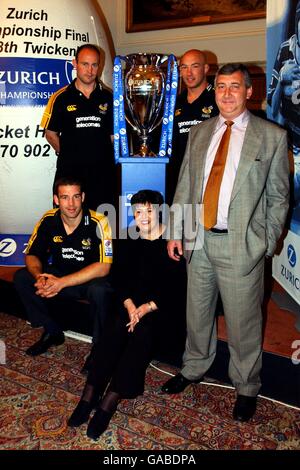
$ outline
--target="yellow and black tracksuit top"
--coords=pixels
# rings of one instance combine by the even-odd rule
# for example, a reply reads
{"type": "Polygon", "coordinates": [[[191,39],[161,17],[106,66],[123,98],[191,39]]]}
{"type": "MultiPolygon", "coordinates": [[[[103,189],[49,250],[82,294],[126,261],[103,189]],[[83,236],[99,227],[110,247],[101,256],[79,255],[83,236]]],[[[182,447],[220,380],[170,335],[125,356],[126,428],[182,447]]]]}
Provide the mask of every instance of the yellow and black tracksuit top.
{"type": "Polygon", "coordinates": [[[77,271],[95,262],[108,263],[112,263],[113,256],[112,249],[112,238],[111,229],[107,217],[99,213],[88,209],[84,209],[81,221],[77,228],[69,235],[66,232],[61,217],[59,209],[53,209],[46,212],[36,225],[30,239],[26,250],[26,254],[37,256],[44,265],[49,262],[64,275],[70,274],[77,271]]]}

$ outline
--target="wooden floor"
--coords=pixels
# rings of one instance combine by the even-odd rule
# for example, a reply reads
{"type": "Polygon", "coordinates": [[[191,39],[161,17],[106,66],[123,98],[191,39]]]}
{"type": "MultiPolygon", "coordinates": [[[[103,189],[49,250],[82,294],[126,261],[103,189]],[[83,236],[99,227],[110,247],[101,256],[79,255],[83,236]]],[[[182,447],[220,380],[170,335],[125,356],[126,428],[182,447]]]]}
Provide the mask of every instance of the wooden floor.
{"type": "MultiPolygon", "coordinates": [[[[264,351],[270,352],[284,356],[291,357],[294,350],[291,346],[295,340],[300,340],[300,332],[295,328],[296,318],[294,314],[286,310],[281,309],[271,298],[268,299],[264,312],[264,332],[263,347],[264,351]]],[[[223,340],[227,340],[226,327],[224,317],[222,316],[218,318],[218,337],[223,340]]],[[[280,292],[285,296],[285,292],[281,286],[275,281],[274,282],[273,292],[280,292]]]]}

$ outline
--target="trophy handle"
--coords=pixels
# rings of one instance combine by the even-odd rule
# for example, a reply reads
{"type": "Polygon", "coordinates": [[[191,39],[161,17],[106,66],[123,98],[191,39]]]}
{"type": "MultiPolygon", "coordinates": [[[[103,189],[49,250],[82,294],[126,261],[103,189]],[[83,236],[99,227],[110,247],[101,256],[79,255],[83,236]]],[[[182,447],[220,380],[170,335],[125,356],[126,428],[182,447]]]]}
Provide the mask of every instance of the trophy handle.
{"type": "Polygon", "coordinates": [[[163,117],[162,115],[161,118],[160,118],[154,122],[154,123],[150,128],[148,132],[150,133],[154,130],[162,123],[163,117]]]}
{"type": "Polygon", "coordinates": [[[125,118],[128,123],[132,126],[133,130],[137,132],[138,133],[139,133],[139,129],[138,128],[133,122],[133,121],[130,120],[126,114],[125,118]]]}

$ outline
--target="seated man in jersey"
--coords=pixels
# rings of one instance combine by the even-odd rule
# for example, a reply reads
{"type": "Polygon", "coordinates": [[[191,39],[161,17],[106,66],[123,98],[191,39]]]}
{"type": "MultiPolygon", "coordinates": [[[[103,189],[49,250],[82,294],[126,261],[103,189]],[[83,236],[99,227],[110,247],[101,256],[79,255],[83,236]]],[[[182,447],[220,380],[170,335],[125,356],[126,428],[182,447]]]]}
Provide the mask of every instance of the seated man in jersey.
{"type": "MultiPolygon", "coordinates": [[[[71,177],[64,177],[57,180],[54,189],[54,201],[58,208],[47,211],[35,227],[26,251],[26,267],[16,272],[14,282],[25,308],[32,327],[43,327],[44,331],[40,339],[26,350],[26,354],[34,357],[47,351],[49,347],[62,344],[64,340],[64,335],[61,323],[53,318],[51,305],[57,299],[85,299],[89,301],[93,323],[93,344],[97,343],[106,316],[110,305],[111,291],[109,276],[112,260],[112,244],[111,229],[107,218],[103,215],[83,207],[85,195],[82,189],[81,182],[71,177]]],[[[88,366],[88,358],[84,366],[88,366]]]]}

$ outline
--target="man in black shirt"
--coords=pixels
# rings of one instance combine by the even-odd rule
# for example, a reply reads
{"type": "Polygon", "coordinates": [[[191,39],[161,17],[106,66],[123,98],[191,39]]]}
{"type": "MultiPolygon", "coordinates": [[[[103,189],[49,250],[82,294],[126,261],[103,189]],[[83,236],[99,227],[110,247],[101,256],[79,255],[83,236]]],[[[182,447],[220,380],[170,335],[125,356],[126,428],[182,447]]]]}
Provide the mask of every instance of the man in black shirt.
{"type": "Polygon", "coordinates": [[[85,195],[78,180],[66,177],[56,180],[54,202],[60,208],[47,211],[36,225],[29,241],[26,253],[26,267],[16,272],[14,282],[25,308],[32,327],[44,326],[44,332],[40,340],[26,350],[26,354],[36,356],[47,351],[50,346],[62,344],[64,340],[64,336],[61,326],[50,316],[50,306],[56,296],[63,299],[88,299],[94,320],[93,343],[97,343],[109,306],[111,291],[108,277],[112,261],[112,242],[111,231],[108,220],[105,216],[88,209],[84,209],[82,205],[85,195]]]}
{"type": "Polygon", "coordinates": [[[41,126],[46,129],[45,134],[46,138],[53,148],[58,156],[55,180],[62,176],[73,176],[79,178],[83,181],[86,194],[86,206],[95,211],[99,205],[105,203],[113,203],[114,198],[115,172],[112,143],[113,125],[113,111],[112,94],[98,82],[98,76],[100,64],[100,52],[95,45],[85,44],[78,48],[73,64],[78,76],[70,85],[57,91],[49,100],[42,119],[41,126]]]}
{"type": "Polygon", "coordinates": [[[207,82],[207,74],[209,70],[209,66],[206,62],[205,54],[201,51],[196,49],[192,49],[184,53],[180,61],[180,74],[186,88],[177,98],[176,103],[174,119],[172,155],[167,171],[167,202],[171,203],[173,199],[179,172],[185,151],[190,128],[195,125],[212,117],[216,116],[219,112],[215,102],[215,96],[213,86],[207,82]]]}

